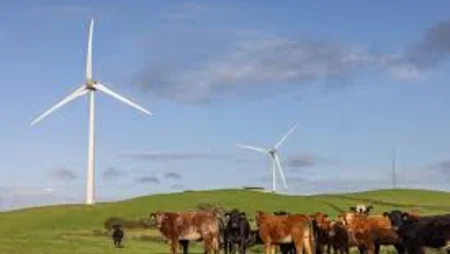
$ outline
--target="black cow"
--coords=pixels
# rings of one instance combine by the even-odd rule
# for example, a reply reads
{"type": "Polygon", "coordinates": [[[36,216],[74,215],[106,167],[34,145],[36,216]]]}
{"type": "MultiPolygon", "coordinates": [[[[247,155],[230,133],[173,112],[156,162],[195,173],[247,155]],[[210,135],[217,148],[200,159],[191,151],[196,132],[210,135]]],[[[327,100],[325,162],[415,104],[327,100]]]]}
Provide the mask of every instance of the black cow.
{"type": "Polygon", "coordinates": [[[245,254],[248,245],[251,240],[250,229],[251,231],[250,224],[246,216],[245,212],[241,212],[236,209],[234,209],[229,212],[225,213],[225,215],[227,222],[225,226],[224,233],[224,250],[225,254],[230,253],[236,253],[236,246],[237,244],[240,254],[245,254]]]}
{"type": "Polygon", "coordinates": [[[390,212],[384,212],[383,215],[389,218],[395,230],[399,236],[401,241],[409,254],[424,254],[425,252],[424,247],[439,248],[446,246],[448,241],[450,241],[450,214],[417,217],[407,212],[403,212],[399,210],[394,210],[390,212]]]}
{"type": "Polygon", "coordinates": [[[122,248],[124,246],[121,243],[124,236],[124,232],[119,224],[114,224],[112,227],[114,230],[112,234],[112,238],[114,243],[114,246],[118,248],[122,248]]]}

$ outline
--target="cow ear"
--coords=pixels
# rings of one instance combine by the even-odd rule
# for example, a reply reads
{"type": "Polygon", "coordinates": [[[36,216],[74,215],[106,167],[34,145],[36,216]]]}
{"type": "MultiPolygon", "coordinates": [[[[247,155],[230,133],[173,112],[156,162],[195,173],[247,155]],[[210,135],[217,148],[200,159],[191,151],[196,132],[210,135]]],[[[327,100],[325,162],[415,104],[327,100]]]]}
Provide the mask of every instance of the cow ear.
{"type": "Polygon", "coordinates": [[[409,213],[407,212],[403,212],[402,214],[402,218],[403,220],[407,220],[410,219],[409,213]]]}
{"type": "Polygon", "coordinates": [[[155,219],[156,216],[155,213],[151,213],[150,216],[150,217],[152,220],[155,219]]]}
{"type": "Polygon", "coordinates": [[[352,206],[348,209],[350,209],[350,211],[356,212],[356,207],[354,206],[352,206]]]}
{"type": "Polygon", "coordinates": [[[246,213],[245,212],[241,212],[240,215],[241,218],[245,218],[246,217],[246,213]]]}
{"type": "Polygon", "coordinates": [[[374,208],[372,205],[370,205],[366,207],[366,210],[369,211],[374,208]]]}
{"type": "Polygon", "coordinates": [[[388,212],[384,212],[381,214],[385,217],[386,217],[390,214],[388,212]]]}

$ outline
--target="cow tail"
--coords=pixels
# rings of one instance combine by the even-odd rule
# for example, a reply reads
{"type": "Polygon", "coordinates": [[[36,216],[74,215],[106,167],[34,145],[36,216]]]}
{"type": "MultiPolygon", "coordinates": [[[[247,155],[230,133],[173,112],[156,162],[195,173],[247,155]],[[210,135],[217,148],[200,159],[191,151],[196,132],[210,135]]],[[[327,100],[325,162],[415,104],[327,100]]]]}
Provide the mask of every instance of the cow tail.
{"type": "Polygon", "coordinates": [[[316,228],[317,228],[315,220],[309,220],[309,224],[308,222],[309,227],[309,231],[310,231],[309,235],[309,239],[308,239],[310,243],[311,249],[312,254],[316,254],[316,240],[317,242],[316,233],[316,228]]]}

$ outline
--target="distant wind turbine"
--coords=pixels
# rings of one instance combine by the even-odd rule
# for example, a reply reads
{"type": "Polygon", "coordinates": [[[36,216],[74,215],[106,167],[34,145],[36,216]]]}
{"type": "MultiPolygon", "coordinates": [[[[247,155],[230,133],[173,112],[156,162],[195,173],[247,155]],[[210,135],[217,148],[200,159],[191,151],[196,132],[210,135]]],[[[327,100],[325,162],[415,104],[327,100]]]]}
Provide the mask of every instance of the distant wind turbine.
{"type": "Polygon", "coordinates": [[[276,190],[276,169],[278,169],[278,173],[279,172],[285,188],[288,188],[283,171],[280,160],[278,149],[281,145],[287,138],[295,129],[298,125],[296,123],[275,145],[272,149],[261,148],[247,145],[237,144],[236,146],[240,148],[247,149],[259,152],[263,154],[266,154],[271,158],[272,162],[272,191],[275,192],[276,190]]]}
{"type": "Polygon", "coordinates": [[[57,109],[79,97],[88,94],[89,96],[89,124],[88,147],[87,177],[86,188],[86,204],[91,205],[95,203],[94,197],[95,195],[94,185],[95,153],[95,134],[94,130],[95,118],[94,93],[98,91],[102,92],[148,115],[152,115],[150,112],[143,108],[106,87],[105,85],[98,82],[92,78],[92,37],[93,33],[94,19],[91,19],[89,30],[86,69],[86,78],[85,83],[41,115],[31,123],[32,126],[57,109]]]}

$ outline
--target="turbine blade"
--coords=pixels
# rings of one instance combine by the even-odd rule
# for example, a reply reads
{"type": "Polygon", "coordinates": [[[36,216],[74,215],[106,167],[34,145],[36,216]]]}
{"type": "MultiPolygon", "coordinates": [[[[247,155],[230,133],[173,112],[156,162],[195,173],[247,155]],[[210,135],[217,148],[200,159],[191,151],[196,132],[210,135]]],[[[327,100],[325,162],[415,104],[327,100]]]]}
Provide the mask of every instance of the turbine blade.
{"type": "Polygon", "coordinates": [[[252,146],[237,144],[236,146],[240,148],[247,149],[263,153],[267,153],[267,150],[265,149],[252,146]]]}
{"type": "Polygon", "coordinates": [[[295,129],[297,126],[297,124],[296,124],[281,138],[275,146],[275,149],[277,149],[287,138],[295,129]]]}
{"type": "Polygon", "coordinates": [[[94,20],[92,17],[91,19],[89,31],[88,40],[88,45],[86,63],[86,80],[91,80],[92,78],[92,38],[93,32],[94,20]]]}
{"type": "Polygon", "coordinates": [[[149,115],[151,115],[153,114],[142,107],[138,105],[126,98],[120,95],[106,87],[105,85],[97,83],[96,85],[95,83],[95,88],[100,91],[122,102],[132,107],[133,107],[142,112],[149,115]]]}
{"type": "Polygon", "coordinates": [[[85,88],[84,84],[83,86],[80,87],[63,99],[49,109],[37,118],[31,123],[32,126],[57,109],[68,103],[73,100],[87,93],[89,90],[85,88]]]}
{"type": "Polygon", "coordinates": [[[275,157],[275,161],[277,165],[278,170],[282,179],[283,183],[286,189],[287,188],[288,188],[285,178],[282,168],[278,154],[276,154],[275,157]]]}

